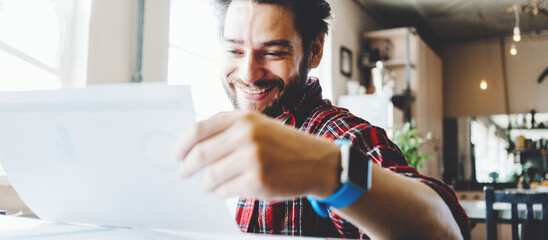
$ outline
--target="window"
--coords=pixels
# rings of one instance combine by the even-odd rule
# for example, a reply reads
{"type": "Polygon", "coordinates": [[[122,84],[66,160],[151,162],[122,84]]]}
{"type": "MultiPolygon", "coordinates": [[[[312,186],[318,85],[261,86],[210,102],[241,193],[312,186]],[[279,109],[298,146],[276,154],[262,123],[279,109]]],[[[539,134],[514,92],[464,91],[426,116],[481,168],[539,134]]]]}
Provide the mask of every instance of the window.
{"type": "MultiPolygon", "coordinates": [[[[0,92],[15,91],[57,89],[63,86],[71,86],[85,83],[86,70],[87,45],[91,0],[80,0],[76,1],[68,0],[0,0],[0,92]]],[[[0,176],[5,174],[0,166],[0,176]]]]}
{"type": "Polygon", "coordinates": [[[225,93],[220,80],[220,61],[221,46],[218,41],[217,32],[217,20],[211,6],[211,1],[181,0],[171,0],[170,17],[169,55],[168,66],[168,84],[186,84],[191,85],[196,114],[199,119],[203,119],[213,115],[218,112],[232,110],[232,106],[228,98],[225,93]]]}
{"type": "Polygon", "coordinates": [[[484,183],[498,182],[499,183],[512,182],[516,168],[513,161],[513,155],[507,153],[506,148],[508,144],[507,141],[496,133],[496,127],[493,125],[489,125],[477,120],[471,120],[471,142],[474,147],[474,151],[477,182],[484,183]]]}
{"type": "Polygon", "coordinates": [[[60,22],[57,16],[55,7],[52,1],[35,0],[25,1],[14,1],[2,0],[0,3],[0,90],[4,91],[38,89],[48,89],[61,87],[59,75],[60,35],[60,22]]]}

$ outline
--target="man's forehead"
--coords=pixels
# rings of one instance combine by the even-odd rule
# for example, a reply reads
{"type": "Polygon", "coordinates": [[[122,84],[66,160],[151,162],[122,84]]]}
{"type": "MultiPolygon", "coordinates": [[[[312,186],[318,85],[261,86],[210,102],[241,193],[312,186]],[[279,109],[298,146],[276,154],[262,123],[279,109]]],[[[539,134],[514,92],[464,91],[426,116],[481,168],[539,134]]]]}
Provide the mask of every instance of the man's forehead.
{"type": "Polygon", "coordinates": [[[300,38],[294,26],[293,15],[292,11],[280,5],[256,3],[253,1],[240,0],[232,2],[227,12],[224,29],[224,39],[236,43],[242,43],[251,40],[255,43],[268,43],[276,40],[277,46],[282,41],[292,44],[296,36],[300,38]]]}

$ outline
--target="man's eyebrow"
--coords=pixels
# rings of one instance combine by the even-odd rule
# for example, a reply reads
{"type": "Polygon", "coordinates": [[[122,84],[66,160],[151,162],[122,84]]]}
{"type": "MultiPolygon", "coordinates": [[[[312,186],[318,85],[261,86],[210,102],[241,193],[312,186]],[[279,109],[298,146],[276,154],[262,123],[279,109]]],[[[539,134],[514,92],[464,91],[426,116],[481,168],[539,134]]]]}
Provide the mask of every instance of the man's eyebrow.
{"type": "MultiPolygon", "coordinates": [[[[292,46],[289,40],[285,40],[281,39],[282,40],[274,40],[261,43],[262,48],[263,47],[280,46],[285,47],[292,48],[292,46]]],[[[244,40],[240,40],[225,38],[224,41],[230,43],[241,45],[244,44],[244,40]]]]}
{"type": "Polygon", "coordinates": [[[290,48],[292,47],[290,42],[287,40],[272,40],[274,41],[269,41],[262,43],[262,46],[266,47],[275,46],[290,47],[290,48]]]}
{"type": "Polygon", "coordinates": [[[224,41],[227,42],[235,44],[237,44],[241,45],[245,42],[242,40],[230,39],[226,38],[225,37],[224,41]]]}

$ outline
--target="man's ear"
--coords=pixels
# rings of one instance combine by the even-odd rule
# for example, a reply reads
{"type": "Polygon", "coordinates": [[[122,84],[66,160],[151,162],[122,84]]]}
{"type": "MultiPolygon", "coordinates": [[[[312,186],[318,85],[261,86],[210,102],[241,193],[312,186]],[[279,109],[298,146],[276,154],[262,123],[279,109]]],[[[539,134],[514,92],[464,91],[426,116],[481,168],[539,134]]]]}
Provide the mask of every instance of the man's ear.
{"type": "Polygon", "coordinates": [[[319,65],[321,61],[323,54],[323,48],[325,36],[325,34],[322,34],[316,38],[313,42],[311,47],[311,51],[310,51],[308,68],[310,69],[317,68],[319,65]]]}

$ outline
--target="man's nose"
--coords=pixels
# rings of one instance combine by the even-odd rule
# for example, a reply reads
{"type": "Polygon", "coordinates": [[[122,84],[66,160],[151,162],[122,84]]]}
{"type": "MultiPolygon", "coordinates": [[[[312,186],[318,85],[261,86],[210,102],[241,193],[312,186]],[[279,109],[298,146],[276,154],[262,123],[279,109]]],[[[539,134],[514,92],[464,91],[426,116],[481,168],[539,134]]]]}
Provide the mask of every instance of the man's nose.
{"type": "Polygon", "coordinates": [[[254,54],[248,54],[242,61],[240,66],[239,69],[239,76],[242,81],[248,83],[253,83],[258,80],[259,80],[264,77],[265,73],[263,64],[261,60],[254,54]]]}

